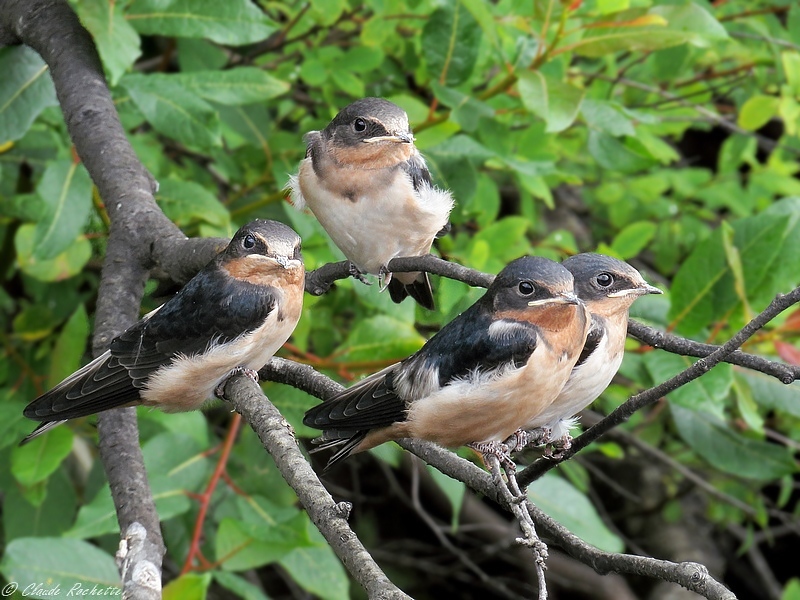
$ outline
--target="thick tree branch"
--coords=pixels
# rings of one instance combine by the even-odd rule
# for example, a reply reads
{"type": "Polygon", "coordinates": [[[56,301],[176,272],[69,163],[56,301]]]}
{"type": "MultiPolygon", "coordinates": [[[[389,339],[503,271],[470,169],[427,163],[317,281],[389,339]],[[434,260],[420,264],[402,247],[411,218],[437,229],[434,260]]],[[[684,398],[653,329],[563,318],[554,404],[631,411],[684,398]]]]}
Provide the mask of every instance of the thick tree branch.
{"type": "MultiPolygon", "coordinates": [[[[736,598],[724,586],[711,577],[703,566],[695,563],[679,563],[638,556],[603,552],[582,541],[529,502],[530,513],[537,528],[572,557],[590,566],[600,573],[616,572],[648,576],[680,584],[690,590],[715,600],[729,600],[736,598]]],[[[510,507],[487,472],[449,451],[434,444],[419,440],[406,439],[398,442],[402,446],[442,472],[464,483],[474,490],[490,498],[511,512],[510,507]]],[[[310,366],[275,357],[259,373],[262,378],[296,387],[322,400],[327,400],[344,388],[310,366]]]]}
{"type": "Polygon", "coordinates": [[[246,376],[235,376],[225,384],[225,397],[252,427],[275,462],[283,477],[296,493],[311,519],[353,576],[367,592],[370,598],[406,600],[410,598],[394,585],[375,562],[347,523],[350,507],[347,503],[336,503],[322,484],[299,448],[293,429],[255,383],[246,376]]]}
{"type": "MultiPolygon", "coordinates": [[[[660,384],[633,396],[603,419],[573,441],[571,448],[561,454],[561,460],[567,459],[615,427],[626,421],[636,412],[646,406],[654,403],[670,392],[698,378],[723,361],[761,328],[783,311],[800,301],[800,286],[788,294],[778,296],[760,313],[724,344],[680,373],[660,384]]],[[[527,485],[558,464],[556,460],[540,459],[520,473],[519,480],[521,485],[527,485]]]]}

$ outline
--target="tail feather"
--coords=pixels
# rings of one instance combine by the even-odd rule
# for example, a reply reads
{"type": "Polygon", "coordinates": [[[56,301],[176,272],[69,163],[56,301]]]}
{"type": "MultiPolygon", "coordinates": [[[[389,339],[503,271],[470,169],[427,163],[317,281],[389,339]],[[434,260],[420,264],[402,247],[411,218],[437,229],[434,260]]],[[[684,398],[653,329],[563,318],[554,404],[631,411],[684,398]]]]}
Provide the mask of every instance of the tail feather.
{"type": "MultiPolygon", "coordinates": [[[[336,465],[350,456],[355,449],[365,438],[368,432],[366,431],[357,432],[357,433],[347,441],[342,448],[335,453],[329,460],[327,464],[323,470],[323,474],[327,473],[336,465]]],[[[325,447],[329,447],[335,444],[331,443],[325,444],[325,447]]]]}
{"type": "Polygon", "coordinates": [[[421,306],[429,310],[433,310],[435,306],[430,281],[427,273],[421,272],[413,282],[409,284],[405,284],[400,281],[396,277],[391,280],[388,285],[390,296],[393,302],[398,303],[402,302],[406,297],[410,296],[421,306]]]}
{"type": "Polygon", "coordinates": [[[19,446],[23,446],[38,436],[43,434],[57,426],[67,421],[65,420],[58,420],[54,421],[50,421],[41,423],[29,434],[19,442],[19,446]]]}

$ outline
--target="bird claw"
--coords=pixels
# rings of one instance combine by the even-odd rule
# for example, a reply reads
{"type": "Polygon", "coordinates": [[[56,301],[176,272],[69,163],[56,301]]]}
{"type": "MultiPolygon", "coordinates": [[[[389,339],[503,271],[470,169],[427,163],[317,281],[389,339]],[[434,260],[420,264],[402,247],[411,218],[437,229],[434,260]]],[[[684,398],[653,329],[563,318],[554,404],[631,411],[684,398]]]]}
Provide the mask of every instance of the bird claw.
{"type": "Polygon", "coordinates": [[[352,261],[348,261],[349,263],[348,269],[351,276],[359,281],[364,284],[369,286],[373,284],[366,278],[365,274],[360,271],[356,265],[352,261]]]}
{"type": "Polygon", "coordinates": [[[232,377],[240,373],[245,375],[256,383],[259,383],[259,376],[257,371],[243,366],[238,366],[231,370],[217,386],[214,391],[214,395],[218,398],[224,400],[224,390],[227,383],[232,377]]]}
{"type": "Polygon", "coordinates": [[[569,432],[567,432],[559,439],[548,442],[548,445],[544,452],[543,456],[548,459],[556,461],[562,460],[567,451],[571,448],[573,439],[569,432]]]}
{"type": "Polygon", "coordinates": [[[466,445],[483,456],[485,463],[488,456],[495,456],[505,470],[512,473],[516,472],[516,465],[511,458],[509,446],[502,442],[494,441],[487,442],[475,442],[466,445]]]}
{"type": "Polygon", "coordinates": [[[534,440],[530,432],[522,429],[518,429],[502,443],[508,447],[508,453],[521,451],[534,441],[534,440]]]}
{"type": "Polygon", "coordinates": [[[540,446],[548,444],[552,441],[552,437],[553,431],[551,427],[547,426],[543,426],[527,432],[530,437],[530,445],[535,446],[540,446]]]}
{"type": "Polygon", "coordinates": [[[380,268],[378,275],[379,291],[382,292],[386,290],[388,286],[392,279],[392,274],[385,265],[380,268]]]}

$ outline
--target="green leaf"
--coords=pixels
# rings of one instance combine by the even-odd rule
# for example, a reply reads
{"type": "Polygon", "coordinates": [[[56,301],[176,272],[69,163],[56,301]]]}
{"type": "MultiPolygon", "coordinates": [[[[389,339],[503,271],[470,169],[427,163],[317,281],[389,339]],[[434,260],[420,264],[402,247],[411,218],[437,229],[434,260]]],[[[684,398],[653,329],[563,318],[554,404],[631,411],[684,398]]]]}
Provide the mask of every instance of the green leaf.
{"type": "Polygon", "coordinates": [[[77,500],[75,491],[64,470],[59,470],[45,482],[45,496],[38,505],[31,502],[17,486],[10,486],[4,491],[3,508],[3,524],[6,543],[14,539],[25,537],[41,537],[59,535],[69,527],[75,517],[77,500]]]}
{"type": "Polygon", "coordinates": [[[499,271],[510,261],[530,252],[530,246],[525,236],[530,224],[528,220],[523,217],[515,216],[510,216],[494,223],[480,231],[470,240],[470,247],[485,243],[490,250],[492,255],[489,263],[483,269],[491,271],[499,271]]]}
{"type": "Polygon", "coordinates": [[[230,518],[224,518],[220,523],[216,537],[216,560],[222,564],[222,568],[229,571],[240,571],[265,565],[281,559],[298,548],[310,544],[306,531],[307,514],[299,513],[290,520],[271,526],[263,525],[255,528],[253,524],[230,518]]]}
{"type": "Polygon", "coordinates": [[[796,51],[786,51],[781,54],[781,60],[787,83],[793,95],[800,98],[800,54],[796,51]]]}
{"type": "Polygon", "coordinates": [[[56,105],[57,101],[53,84],[46,65],[39,55],[32,48],[25,46],[0,48],[0,71],[3,75],[0,79],[0,145],[20,138],[26,133],[37,116],[47,107],[56,105]]]}
{"type": "Polygon", "coordinates": [[[84,307],[81,303],[70,317],[64,326],[57,340],[52,352],[47,384],[48,389],[53,387],[80,367],[82,357],[85,351],[89,333],[89,321],[84,307]]]}
{"type": "Polygon", "coordinates": [[[499,48],[500,46],[497,33],[497,26],[488,4],[482,0],[460,0],[461,4],[470,12],[479,25],[486,36],[494,47],[499,48]]]}
{"type": "Polygon", "coordinates": [[[177,40],[178,56],[178,62],[182,73],[196,72],[201,71],[214,71],[218,72],[225,67],[228,62],[228,54],[224,49],[204,39],[180,38],[177,40]]]}
{"type": "Polygon", "coordinates": [[[451,525],[452,532],[456,532],[459,520],[460,512],[463,503],[466,487],[464,483],[454,479],[435,468],[429,465],[426,465],[428,471],[434,481],[450,502],[452,510],[451,525]]]}
{"type": "Polygon", "coordinates": [[[15,238],[15,246],[17,254],[17,260],[20,267],[27,274],[42,281],[59,281],[73,276],[81,271],[91,256],[91,245],[85,237],[81,236],[70,246],[55,258],[47,260],[36,259],[33,255],[35,244],[34,238],[36,226],[32,224],[24,224],[18,229],[15,238]]]}
{"type": "Polygon", "coordinates": [[[593,23],[585,29],[584,38],[572,47],[577,54],[598,58],[620,51],[651,51],[687,43],[702,47],[728,38],[726,30],[708,11],[692,1],[679,5],[665,5],[653,7],[645,13],[640,10],[634,10],[616,14],[612,21],[604,20],[593,23]]]}
{"type": "Polygon", "coordinates": [[[217,199],[213,194],[196,182],[190,181],[184,181],[168,178],[159,182],[159,189],[156,195],[156,199],[167,217],[177,225],[183,228],[200,221],[224,228],[230,226],[230,213],[217,199]]]}
{"type": "Polygon", "coordinates": [[[589,127],[616,137],[625,136],[634,136],[636,133],[632,121],[626,113],[621,105],[616,102],[592,99],[586,98],[581,105],[581,114],[589,127]]]}
{"type": "Polygon", "coordinates": [[[787,583],[784,589],[780,600],[800,600],[800,579],[796,578],[791,578],[787,583]]]}
{"type": "Polygon", "coordinates": [[[163,86],[169,89],[176,86],[192,92],[205,99],[225,105],[242,105],[268,101],[289,91],[289,84],[273,77],[261,69],[253,67],[239,67],[233,69],[218,71],[213,70],[171,74],[152,74],[147,76],[148,89],[153,90],[163,86]]]}
{"type": "Polygon", "coordinates": [[[7,581],[16,583],[20,592],[29,586],[42,586],[42,594],[46,597],[58,597],[62,594],[66,595],[71,591],[74,596],[90,597],[93,589],[95,595],[114,596],[121,596],[121,590],[119,574],[113,557],[95,546],[81,540],[62,538],[20,538],[13,541],[6,547],[0,570],[7,581]]]}
{"type": "Polygon", "coordinates": [[[143,446],[142,451],[147,469],[150,474],[150,484],[159,514],[160,518],[164,520],[185,512],[192,506],[186,492],[196,492],[201,489],[211,470],[210,462],[203,454],[203,449],[194,438],[184,433],[164,432],[153,437],[143,446]]]}
{"type": "Polygon", "coordinates": [[[523,71],[518,74],[518,88],[523,104],[528,111],[544,119],[547,124],[545,133],[556,133],[567,129],[574,121],[582,105],[584,91],[563,81],[537,71],[523,71]]]}
{"type": "MultiPolygon", "coordinates": [[[[731,364],[720,364],[701,377],[669,393],[668,398],[673,402],[687,408],[705,411],[722,417],[729,392],[733,383],[733,372],[731,364]]],[[[697,359],[669,353],[659,352],[652,352],[644,355],[643,362],[655,383],[664,382],[692,365],[697,359]]]]}
{"type": "Polygon", "coordinates": [[[104,0],[82,0],[74,6],[83,25],[89,30],[93,37],[108,76],[110,85],[114,86],[125,73],[130,69],[141,54],[141,40],[137,33],[125,19],[123,12],[123,4],[104,0]]]}
{"type": "Polygon", "coordinates": [[[470,12],[459,2],[452,2],[437,8],[430,16],[422,31],[422,46],[429,73],[440,83],[446,86],[456,86],[466,81],[474,69],[478,54],[482,33],[480,26],[470,12]]]}
{"type": "Polygon", "coordinates": [[[588,142],[588,151],[601,167],[626,174],[638,172],[656,166],[656,162],[650,154],[640,150],[635,150],[611,135],[602,131],[590,130],[588,142]]]}
{"type": "Polygon", "coordinates": [[[586,496],[564,479],[552,473],[547,473],[528,488],[528,499],[558,522],[580,538],[602,550],[609,552],[620,552],[625,548],[622,540],[607,528],[591,503],[586,496]]]}
{"type": "Polygon", "coordinates": [[[622,259],[627,260],[636,256],[648,245],[655,235],[658,227],[656,223],[648,221],[639,221],[626,226],[615,238],[611,246],[612,250],[622,259]]]}
{"type": "Polygon", "coordinates": [[[90,502],[81,506],[74,524],[64,533],[64,537],[81,538],[92,538],[111,533],[119,532],[119,527],[116,517],[116,510],[111,495],[109,485],[105,484],[90,502]]]}
{"type": "Polygon", "coordinates": [[[186,573],[171,581],[163,588],[162,595],[162,600],[205,600],[212,577],[210,573],[197,574],[193,573],[186,573]]]}
{"type": "MultiPolygon", "coordinates": [[[[672,303],[669,318],[686,335],[696,334],[701,329],[734,308],[739,301],[734,288],[734,277],[726,256],[722,239],[723,232],[720,227],[706,240],[697,245],[674,277],[671,292],[672,303]]],[[[782,248],[782,244],[776,242],[784,239],[788,223],[787,219],[776,215],[766,213],[732,222],[734,237],[733,242],[739,252],[745,277],[745,287],[751,299],[762,284],[770,281],[768,275],[782,248]]]]}
{"type": "Polygon", "coordinates": [[[275,24],[257,5],[247,0],[228,0],[221,2],[214,0],[138,0],[130,5],[127,12],[127,19],[139,33],[192,38],[208,38],[220,44],[231,45],[243,45],[264,40],[276,30],[275,24]]]}
{"type": "MultiPolygon", "coordinates": [[[[465,131],[471,132],[476,130],[480,123],[479,122],[481,118],[492,118],[495,114],[493,109],[485,103],[478,100],[472,96],[463,93],[455,89],[443,86],[436,82],[432,82],[431,86],[436,97],[444,104],[452,108],[450,119],[456,123],[465,131]]],[[[466,139],[474,141],[471,137],[466,139]]]]}
{"type": "Polygon", "coordinates": [[[800,382],[796,382],[786,385],[767,375],[751,371],[741,372],[740,376],[749,386],[755,402],[766,410],[778,410],[796,417],[800,417],[800,382]]]}
{"type": "Polygon", "coordinates": [[[677,430],[686,443],[700,456],[716,468],[736,476],[760,480],[774,479],[797,472],[797,466],[790,451],[784,447],[757,440],[747,438],[735,432],[722,420],[701,410],[693,410],[682,406],[674,402],[670,402],[671,413],[677,430]]]}
{"type": "Polygon", "coordinates": [[[314,595],[327,600],[348,600],[352,597],[349,592],[349,580],[346,572],[340,561],[323,537],[308,520],[307,527],[309,537],[313,545],[305,546],[295,549],[279,560],[279,564],[283,567],[302,588],[314,595]]]}
{"type": "Polygon", "coordinates": [[[755,131],[768,123],[771,119],[777,115],[780,103],[780,98],[775,96],[769,96],[757,94],[749,98],[741,108],[737,120],[738,125],[745,130],[755,131]]]}
{"type": "Polygon", "coordinates": [[[213,576],[219,585],[234,593],[235,595],[243,600],[268,600],[268,597],[262,592],[260,588],[239,576],[229,572],[223,571],[214,571],[213,576]]]}
{"type": "Polygon", "coordinates": [[[73,244],[82,232],[92,207],[91,199],[92,181],[82,164],[77,164],[69,160],[60,160],[49,164],[37,188],[37,194],[41,199],[45,208],[43,216],[36,224],[33,258],[37,260],[46,260],[53,259],[73,244]]]}
{"type": "Polygon", "coordinates": [[[42,481],[53,473],[70,453],[72,448],[73,436],[72,431],[66,427],[56,427],[50,431],[35,438],[24,446],[17,446],[12,450],[11,459],[11,472],[19,483],[26,487],[42,481]]]}
{"type": "Polygon", "coordinates": [[[219,120],[216,111],[207,103],[178,82],[170,80],[166,82],[161,78],[154,78],[147,75],[133,74],[124,76],[120,83],[127,89],[136,105],[148,121],[157,131],[187,145],[203,149],[221,145],[219,120]]]}
{"type": "Polygon", "coordinates": [[[362,320],[354,327],[345,343],[341,347],[341,360],[348,361],[368,361],[394,359],[402,359],[416,351],[424,344],[425,340],[415,329],[412,323],[401,321],[386,315],[380,315],[362,320]]]}

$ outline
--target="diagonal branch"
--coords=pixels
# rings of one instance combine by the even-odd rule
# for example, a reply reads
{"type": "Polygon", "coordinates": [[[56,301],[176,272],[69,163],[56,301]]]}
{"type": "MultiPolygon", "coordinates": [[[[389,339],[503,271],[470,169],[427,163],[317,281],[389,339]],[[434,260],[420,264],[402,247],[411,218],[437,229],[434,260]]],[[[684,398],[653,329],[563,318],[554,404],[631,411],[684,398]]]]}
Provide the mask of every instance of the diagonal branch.
{"type": "Polygon", "coordinates": [[[367,592],[370,598],[409,600],[408,596],[396,587],[383,572],[357,537],[347,522],[351,506],[347,503],[336,503],[320,481],[300,449],[291,426],[252,380],[243,376],[235,376],[225,384],[225,397],[251,426],[273,458],[281,474],[297,495],[311,519],[353,576],[367,592]]]}

